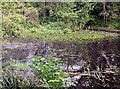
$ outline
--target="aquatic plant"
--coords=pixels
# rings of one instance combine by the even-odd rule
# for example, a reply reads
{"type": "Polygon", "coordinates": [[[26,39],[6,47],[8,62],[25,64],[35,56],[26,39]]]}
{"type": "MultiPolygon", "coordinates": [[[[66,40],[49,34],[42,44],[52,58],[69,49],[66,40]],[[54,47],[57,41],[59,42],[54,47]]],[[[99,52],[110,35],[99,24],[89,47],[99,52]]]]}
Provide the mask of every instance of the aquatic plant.
{"type": "Polygon", "coordinates": [[[38,80],[35,76],[35,74],[31,72],[28,72],[27,69],[29,67],[26,67],[25,63],[20,63],[14,60],[12,60],[8,62],[7,65],[4,65],[3,63],[2,69],[3,67],[2,75],[3,73],[3,78],[1,82],[1,85],[2,89],[10,88],[11,89],[15,89],[17,88],[22,89],[27,87],[31,87],[33,88],[42,86],[43,84],[42,80],[38,80]]]}
{"type": "Polygon", "coordinates": [[[66,79],[67,76],[66,75],[60,67],[59,64],[60,64],[60,60],[57,58],[52,58],[46,57],[48,58],[43,58],[40,56],[36,56],[34,61],[30,64],[31,68],[33,68],[35,71],[37,78],[42,80],[45,84],[45,86],[54,89],[52,88],[56,88],[63,87],[64,84],[63,83],[66,79]]]}
{"type": "Polygon", "coordinates": [[[60,65],[61,61],[57,58],[52,58],[46,57],[48,58],[43,58],[40,56],[36,56],[32,62],[29,63],[31,64],[26,65],[25,63],[21,63],[17,61],[13,60],[11,60],[6,64],[8,65],[3,65],[3,72],[2,70],[3,76],[2,87],[4,88],[8,87],[9,89],[9,87],[15,89],[13,88],[20,87],[20,89],[22,89],[24,87],[40,87],[53,88],[51,89],[58,87],[64,87],[64,86],[66,87],[68,83],[66,83],[68,80],[67,76],[60,67],[60,65]],[[33,70],[33,72],[29,71],[28,71],[31,67],[33,70]]]}

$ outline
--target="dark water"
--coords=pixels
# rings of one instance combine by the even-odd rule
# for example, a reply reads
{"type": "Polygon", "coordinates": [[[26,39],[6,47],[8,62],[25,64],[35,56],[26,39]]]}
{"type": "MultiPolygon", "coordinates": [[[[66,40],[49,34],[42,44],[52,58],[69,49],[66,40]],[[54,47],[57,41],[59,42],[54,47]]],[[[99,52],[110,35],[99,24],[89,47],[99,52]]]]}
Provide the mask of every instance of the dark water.
{"type": "Polygon", "coordinates": [[[19,41],[4,43],[3,46],[3,63],[6,63],[10,58],[18,60],[21,62],[25,62],[28,63],[32,60],[34,56],[42,56],[44,57],[50,55],[51,57],[55,57],[60,58],[63,62],[62,66],[63,70],[67,72],[69,75],[71,79],[74,84],[75,85],[70,87],[75,89],[80,87],[81,88],[99,88],[110,87],[115,89],[117,88],[119,89],[120,87],[120,68],[119,70],[120,64],[120,38],[117,39],[111,40],[104,40],[97,42],[86,42],[82,43],[78,42],[58,42],[48,43],[44,41],[27,41],[29,42],[23,41],[24,42],[19,41]]]}

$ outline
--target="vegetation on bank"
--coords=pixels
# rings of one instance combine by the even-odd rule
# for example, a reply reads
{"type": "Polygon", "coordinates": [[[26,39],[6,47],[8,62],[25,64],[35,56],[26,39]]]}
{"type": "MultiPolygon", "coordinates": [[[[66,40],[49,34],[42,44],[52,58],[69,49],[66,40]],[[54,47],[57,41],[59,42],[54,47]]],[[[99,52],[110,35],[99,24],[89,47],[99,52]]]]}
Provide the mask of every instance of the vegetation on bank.
{"type": "Polygon", "coordinates": [[[28,87],[32,87],[33,89],[37,87],[44,87],[48,89],[54,89],[62,87],[66,87],[70,85],[71,84],[67,83],[68,80],[67,75],[60,67],[61,61],[57,58],[52,58],[48,57],[44,58],[40,56],[36,56],[33,61],[32,61],[27,65],[24,63],[19,63],[21,62],[14,60],[10,60],[12,61],[7,62],[7,67],[4,63],[3,66],[3,80],[1,84],[2,84],[2,89],[10,88],[14,89],[19,87],[21,89],[28,87]],[[33,71],[29,71],[30,67],[32,70],[33,71]]]}
{"type": "MultiPolygon", "coordinates": [[[[26,2],[28,3],[21,2],[17,1],[19,2],[2,2],[1,7],[2,5],[2,18],[3,16],[2,23],[2,33],[4,37],[8,36],[10,37],[12,36],[17,37],[21,34],[25,35],[30,34],[29,31],[33,31],[34,33],[34,30],[38,32],[46,35],[46,33],[51,32],[48,34],[55,32],[55,36],[57,34],[59,34],[59,31],[56,30],[60,30],[63,34],[58,37],[61,37],[62,35],[63,39],[66,39],[66,36],[64,37],[64,33],[70,32],[74,32],[69,34],[71,36],[76,32],[78,35],[78,38],[76,37],[72,37],[70,39],[76,38],[74,39],[79,39],[79,32],[78,33],[76,31],[80,31],[83,35],[84,33],[85,32],[85,38],[81,37],[80,38],[81,39],[86,39],[86,31],[83,31],[81,30],[88,29],[94,27],[103,27],[119,29],[120,27],[119,13],[120,7],[119,2],[113,3],[92,3],[88,2],[84,3],[83,2],[59,3],[48,3],[50,2],[38,3],[34,2],[32,3],[26,2]],[[44,33],[40,30],[41,28],[44,32],[47,28],[47,30],[51,30],[44,33]],[[39,30],[35,30],[36,27],[39,30]],[[52,32],[50,31],[53,30],[52,32]]],[[[91,36],[96,39],[102,38],[101,35],[96,37],[97,33],[96,35],[96,32],[92,32],[95,33],[95,36],[93,36],[93,34],[89,37],[88,35],[88,38],[93,38],[91,36]]],[[[38,38],[45,38],[43,37],[38,36],[39,34],[34,34],[37,35],[37,39],[38,38]]],[[[52,34],[51,37],[48,38],[50,38],[54,37],[52,34]]],[[[68,39],[70,38],[69,37],[67,33],[68,39]]],[[[33,37],[32,35],[31,38],[33,37]]]]}
{"type": "Polygon", "coordinates": [[[75,41],[82,41],[80,42],[85,41],[97,41],[103,39],[111,39],[115,37],[116,35],[117,37],[117,34],[109,33],[102,32],[90,31],[85,30],[76,32],[64,31],[59,30],[55,31],[37,31],[31,32],[27,30],[24,30],[20,36],[24,38],[32,39],[36,39],[50,41],[50,42],[53,41],[51,42],[56,41],[68,41],[66,42],[75,41]]]}
{"type": "MultiPolygon", "coordinates": [[[[110,39],[117,35],[117,34],[101,32],[90,31],[86,30],[89,29],[93,27],[103,27],[118,29],[120,28],[120,13],[119,15],[120,9],[120,2],[113,3],[109,3],[105,2],[103,3],[97,2],[99,3],[81,2],[62,3],[44,2],[36,2],[19,2],[19,0],[15,0],[18,2],[3,2],[1,3],[2,9],[2,32],[0,32],[0,35],[1,33],[3,37],[21,37],[31,39],[36,39],[50,41],[68,41],[66,42],[73,41],[95,41],[103,39],[110,39]]],[[[19,87],[22,89],[23,86],[30,87],[42,87],[40,86],[54,87],[54,88],[63,86],[63,83],[66,79],[66,75],[64,71],[60,68],[60,62],[58,59],[54,58],[49,58],[35,57],[35,59],[31,64],[29,67],[33,69],[36,76],[27,74],[28,76],[29,77],[25,77],[19,73],[24,73],[27,67],[25,63],[21,64],[23,63],[12,62],[6,66],[6,65],[3,64],[3,81],[0,80],[0,87],[2,83],[3,88],[8,88],[19,87]]]]}

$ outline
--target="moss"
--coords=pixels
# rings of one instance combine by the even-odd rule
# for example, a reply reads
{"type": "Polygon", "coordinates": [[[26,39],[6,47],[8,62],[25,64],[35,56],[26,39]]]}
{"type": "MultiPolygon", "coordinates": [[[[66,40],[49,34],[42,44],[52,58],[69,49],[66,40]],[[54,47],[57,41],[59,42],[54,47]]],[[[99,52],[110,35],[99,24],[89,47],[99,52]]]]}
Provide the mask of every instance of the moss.
{"type": "Polygon", "coordinates": [[[21,33],[21,34],[20,36],[24,38],[35,39],[43,40],[50,41],[95,41],[103,39],[110,39],[116,36],[117,36],[117,34],[109,33],[102,32],[88,31],[87,30],[85,31],[71,32],[66,33],[64,34],[63,32],[59,31],[37,31],[33,33],[29,32],[31,31],[25,30],[21,33]]]}

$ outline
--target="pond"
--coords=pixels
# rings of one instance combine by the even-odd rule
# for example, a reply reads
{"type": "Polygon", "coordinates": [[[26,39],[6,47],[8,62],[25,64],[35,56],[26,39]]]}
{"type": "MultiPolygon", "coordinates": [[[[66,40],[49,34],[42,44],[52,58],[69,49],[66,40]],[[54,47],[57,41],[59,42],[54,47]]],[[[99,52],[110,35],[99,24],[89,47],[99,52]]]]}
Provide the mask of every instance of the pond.
{"type": "Polygon", "coordinates": [[[86,87],[91,88],[93,87],[97,89],[99,88],[108,87],[117,88],[119,89],[120,87],[119,82],[120,84],[120,68],[119,70],[120,64],[120,39],[118,36],[118,38],[110,40],[106,39],[100,41],[90,42],[57,42],[59,41],[54,42],[50,42],[35,40],[24,40],[16,38],[12,39],[12,43],[10,40],[7,42],[3,42],[2,46],[3,50],[2,55],[2,60],[4,64],[12,58],[12,59],[19,60],[19,62],[26,63],[26,65],[30,63],[33,59],[34,61],[34,56],[40,56],[44,57],[48,56],[60,58],[60,59],[63,63],[61,64],[61,68],[70,75],[68,76],[70,77],[73,84],[71,87],[76,89],[77,87],[86,88],[86,87]],[[114,82],[114,85],[110,85],[113,84],[114,82]]]}

